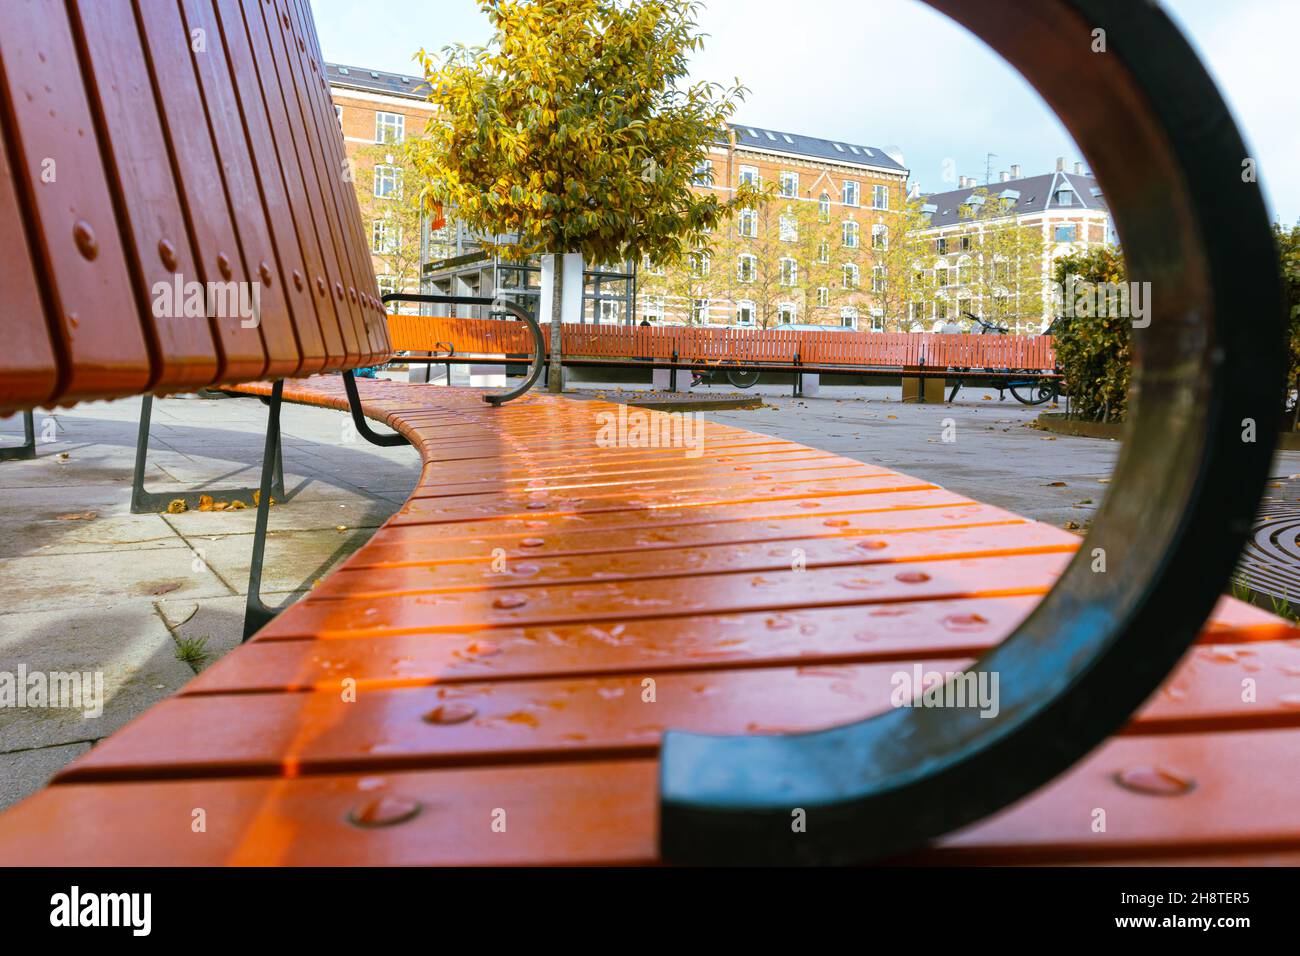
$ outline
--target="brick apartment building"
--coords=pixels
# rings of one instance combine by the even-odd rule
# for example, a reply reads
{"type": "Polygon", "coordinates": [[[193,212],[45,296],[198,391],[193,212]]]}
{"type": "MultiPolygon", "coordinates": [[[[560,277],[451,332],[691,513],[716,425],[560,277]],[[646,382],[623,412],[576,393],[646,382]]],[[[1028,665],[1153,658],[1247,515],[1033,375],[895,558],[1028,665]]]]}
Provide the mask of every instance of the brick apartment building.
{"type": "Polygon", "coordinates": [[[1007,312],[1016,318],[1006,323],[1013,332],[1030,335],[1043,330],[1055,314],[1050,286],[1056,260],[1066,255],[1116,243],[1112,220],[1098,183],[1078,162],[1067,172],[1064,159],[1058,159],[1054,172],[1022,178],[1019,164],[1000,174],[995,182],[980,185],[964,176],[958,189],[922,196],[930,227],[922,231],[930,257],[917,266],[928,275],[939,277],[930,284],[931,292],[912,310],[913,327],[925,329],[955,323],[965,330],[973,324],[963,319],[965,311],[984,317],[989,312],[980,292],[963,278],[978,268],[982,234],[1011,224],[1034,233],[1036,252],[1040,262],[1025,270],[1020,281],[1010,280],[1000,292],[1010,297],[1023,296],[1028,307],[1007,312]],[[997,204],[993,215],[980,215],[979,207],[997,204]]]}
{"type": "Polygon", "coordinates": [[[403,173],[398,157],[384,148],[399,145],[409,136],[420,136],[434,109],[425,99],[427,88],[422,77],[397,74],[338,64],[326,64],[326,74],[345,144],[372,255],[374,269],[382,292],[419,292],[420,224],[418,214],[400,200],[403,195],[403,173]]]}
{"type": "Polygon", "coordinates": [[[714,145],[697,170],[696,188],[730,198],[743,183],[776,187],[770,213],[746,210],[719,228],[712,257],[696,256],[689,267],[698,281],[649,272],[649,263],[642,264],[638,312],[655,323],[771,327],[781,324],[815,324],[864,329],[877,324],[871,247],[904,205],[909,173],[897,148],[883,149],[735,124],[714,145]],[[773,289],[762,288],[764,267],[771,267],[773,289]],[[814,231],[811,242],[799,230],[814,231]]]}

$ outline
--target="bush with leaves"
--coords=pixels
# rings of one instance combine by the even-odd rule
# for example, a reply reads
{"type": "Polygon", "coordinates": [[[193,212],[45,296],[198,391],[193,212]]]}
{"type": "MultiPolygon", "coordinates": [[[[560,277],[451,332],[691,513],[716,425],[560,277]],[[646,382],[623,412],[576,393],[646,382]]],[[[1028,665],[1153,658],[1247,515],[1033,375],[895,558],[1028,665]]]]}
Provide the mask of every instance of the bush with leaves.
{"type": "MultiPolygon", "coordinates": [[[[1287,230],[1280,224],[1275,224],[1274,231],[1279,254],[1285,301],[1288,312],[1288,370],[1284,405],[1292,400],[1291,393],[1293,389],[1300,389],[1300,223],[1287,230]]],[[[1300,413],[1300,398],[1291,409],[1291,427],[1295,429],[1300,413]]]]}
{"type": "Polygon", "coordinates": [[[1102,283],[1127,283],[1126,267],[1121,252],[1116,248],[1100,247],[1056,260],[1054,278],[1060,289],[1073,290],[1074,300],[1053,325],[1054,345],[1065,388],[1070,397],[1072,415],[1089,420],[1111,422],[1123,420],[1126,410],[1130,376],[1132,319],[1125,315],[1093,313],[1108,311],[1091,307],[1090,303],[1107,300],[1105,296],[1090,294],[1102,283]]]}

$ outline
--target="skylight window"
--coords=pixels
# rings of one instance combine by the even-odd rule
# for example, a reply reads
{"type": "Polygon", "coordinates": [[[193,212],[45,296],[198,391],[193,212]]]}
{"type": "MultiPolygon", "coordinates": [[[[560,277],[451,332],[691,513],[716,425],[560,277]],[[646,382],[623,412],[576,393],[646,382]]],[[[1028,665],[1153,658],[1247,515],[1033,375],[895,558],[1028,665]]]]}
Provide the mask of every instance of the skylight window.
{"type": "Polygon", "coordinates": [[[783,137],[786,142],[791,145],[794,145],[794,141],[792,137],[787,134],[783,134],[783,137]]]}
{"type": "Polygon", "coordinates": [[[844,147],[838,143],[833,143],[836,150],[842,153],[845,152],[844,147]]]}
{"type": "Polygon", "coordinates": [[[776,135],[770,131],[765,131],[767,138],[772,141],[776,141],[776,135]]]}
{"type": "Polygon", "coordinates": [[[859,151],[858,147],[850,145],[849,148],[854,155],[860,155],[860,151],[859,151]]]}

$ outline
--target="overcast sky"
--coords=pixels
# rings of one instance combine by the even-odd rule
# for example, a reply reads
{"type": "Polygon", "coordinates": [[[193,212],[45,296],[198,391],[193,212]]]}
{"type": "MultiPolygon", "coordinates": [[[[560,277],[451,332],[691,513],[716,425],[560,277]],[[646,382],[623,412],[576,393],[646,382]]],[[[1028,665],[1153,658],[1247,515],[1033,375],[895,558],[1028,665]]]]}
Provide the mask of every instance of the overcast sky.
{"type": "MultiPolygon", "coordinates": [[[[737,122],[870,146],[898,146],[924,192],[950,188],[941,178],[944,160],[952,158],[958,174],[984,179],[989,152],[994,175],[1018,162],[1026,175],[1053,170],[1056,156],[1084,159],[1057,119],[1019,76],[966,31],[914,0],[708,0],[700,25],[709,38],[692,65],[697,78],[729,82],[737,77],[752,91],[737,115],[737,122]]],[[[1300,0],[1166,0],[1166,5],[1200,51],[1230,102],[1259,166],[1272,214],[1288,224],[1300,221],[1300,87],[1294,81],[1295,37],[1300,34],[1300,0]]],[[[325,57],[331,61],[397,72],[414,72],[411,54],[422,45],[433,51],[453,42],[482,43],[490,31],[474,0],[311,0],[325,57]]]]}

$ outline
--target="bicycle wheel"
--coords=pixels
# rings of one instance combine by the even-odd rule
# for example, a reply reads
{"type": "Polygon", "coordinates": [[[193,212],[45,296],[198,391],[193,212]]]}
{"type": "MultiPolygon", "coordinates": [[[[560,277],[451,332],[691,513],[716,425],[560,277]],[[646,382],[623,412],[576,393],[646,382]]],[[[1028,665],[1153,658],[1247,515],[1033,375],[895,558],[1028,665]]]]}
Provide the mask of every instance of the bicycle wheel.
{"type": "Polygon", "coordinates": [[[1032,406],[1045,403],[1055,398],[1057,394],[1058,387],[1054,379],[1039,379],[1037,380],[1028,380],[1014,381],[1008,384],[1008,388],[1016,399],[1023,404],[1032,406]]]}
{"type": "Polygon", "coordinates": [[[729,369],[726,374],[729,382],[735,387],[745,389],[752,387],[758,381],[760,373],[756,370],[751,370],[729,369]]]}

